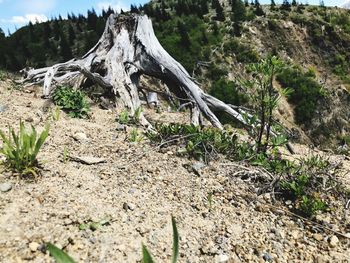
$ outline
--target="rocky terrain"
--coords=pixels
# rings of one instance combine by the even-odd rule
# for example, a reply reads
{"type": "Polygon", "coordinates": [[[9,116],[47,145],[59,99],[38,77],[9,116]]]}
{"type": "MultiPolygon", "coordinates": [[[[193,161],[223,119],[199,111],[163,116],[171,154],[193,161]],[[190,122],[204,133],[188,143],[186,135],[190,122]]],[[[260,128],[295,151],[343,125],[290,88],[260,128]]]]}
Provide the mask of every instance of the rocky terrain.
{"type": "MultiPolygon", "coordinates": [[[[203,167],[194,160],[177,156],[171,148],[162,153],[145,138],[141,143],[131,143],[127,140],[131,127],[120,128],[116,122],[116,113],[112,110],[103,110],[93,104],[89,119],[73,119],[61,112],[58,120],[53,120],[52,104],[40,98],[40,94],[12,88],[9,81],[1,81],[0,86],[0,128],[5,131],[7,124],[17,128],[20,119],[41,129],[47,121],[51,123],[50,134],[39,156],[42,167],[41,175],[36,178],[22,178],[3,169],[0,173],[0,262],[54,262],[44,251],[43,243],[50,242],[63,249],[79,262],[141,262],[141,248],[142,242],[148,247],[157,263],[170,261],[172,245],[171,215],[175,216],[180,236],[180,262],[350,262],[350,210],[342,200],[334,200],[334,205],[329,212],[316,215],[313,222],[296,216],[288,209],[289,201],[275,201],[270,193],[256,195],[259,188],[259,173],[243,176],[246,165],[228,161],[223,157],[203,167]],[[76,160],[93,156],[98,163],[89,165],[76,160]],[[99,221],[99,227],[81,227],[99,221]]],[[[333,162],[343,162],[342,171],[335,175],[350,188],[350,161],[345,156],[328,154],[296,144],[297,155],[290,158],[314,154],[328,155],[333,162]]],[[[180,113],[165,112],[159,113],[146,108],[146,117],[154,121],[187,121],[188,116],[180,113]]]]}

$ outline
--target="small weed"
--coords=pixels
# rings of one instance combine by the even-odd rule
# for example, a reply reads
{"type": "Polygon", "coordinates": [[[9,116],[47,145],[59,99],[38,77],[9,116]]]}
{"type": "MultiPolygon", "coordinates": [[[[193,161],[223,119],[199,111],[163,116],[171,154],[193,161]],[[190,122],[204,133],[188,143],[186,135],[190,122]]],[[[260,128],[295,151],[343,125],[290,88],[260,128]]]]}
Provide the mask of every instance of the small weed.
{"type": "Polygon", "coordinates": [[[105,226],[110,224],[110,220],[106,219],[104,219],[102,220],[97,222],[91,221],[89,221],[85,223],[79,225],[79,229],[82,230],[91,229],[89,230],[95,231],[100,228],[100,227],[105,226]]]}
{"type": "Polygon", "coordinates": [[[299,206],[301,211],[308,216],[312,216],[313,215],[317,213],[315,212],[322,211],[320,212],[326,211],[327,207],[326,203],[318,198],[319,197],[312,197],[304,195],[303,197],[302,195],[301,201],[299,206]]]}
{"type": "Polygon", "coordinates": [[[49,133],[49,125],[47,124],[45,128],[39,136],[36,130],[32,125],[31,131],[27,131],[23,122],[21,120],[19,132],[16,134],[13,128],[9,127],[8,137],[0,130],[0,136],[2,140],[3,145],[0,151],[6,158],[5,163],[9,168],[14,170],[22,174],[30,174],[37,175],[36,170],[38,165],[37,156],[49,133]]]}
{"type": "Polygon", "coordinates": [[[133,128],[131,131],[129,138],[129,141],[132,142],[141,142],[143,139],[143,137],[136,128],[133,128]]]}
{"type": "Polygon", "coordinates": [[[56,263],[75,263],[74,259],[67,254],[65,252],[54,245],[50,243],[49,243],[45,245],[47,249],[50,253],[50,257],[51,255],[55,260],[56,263]]]}
{"type": "Polygon", "coordinates": [[[129,114],[127,110],[126,109],[122,111],[119,116],[118,121],[121,124],[128,124],[130,119],[129,116],[129,114]]]}
{"type": "Polygon", "coordinates": [[[213,192],[210,192],[208,195],[207,199],[208,201],[208,207],[209,213],[212,209],[213,205],[213,192]]]}
{"type": "Polygon", "coordinates": [[[69,152],[67,146],[65,146],[63,152],[63,163],[67,163],[69,156],[69,152]]]}
{"type": "Polygon", "coordinates": [[[141,106],[135,110],[135,111],[134,115],[130,118],[129,113],[125,108],[120,114],[118,118],[118,122],[121,124],[137,124],[139,122],[142,112],[143,111],[141,106]]]}
{"type": "Polygon", "coordinates": [[[74,90],[74,89],[70,87],[66,87],[62,86],[63,87],[58,87],[55,91],[52,98],[53,98],[54,103],[68,113],[68,115],[74,118],[85,118],[88,116],[88,112],[90,111],[89,105],[86,99],[86,96],[79,90],[74,90]]]}
{"type": "Polygon", "coordinates": [[[0,70],[0,81],[4,81],[6,79],[7,75],[5,71],[0,70]]]}
{"type": "Polygon", "coordinates": [[[141,115],[143,111],[143,110],[141,106],[136,109],[134,114],[133,119],[135,123],[139,122],[141,115]]]}
{"type": "Polygon", "coordinates": [[[156,124],[155,127],[156,133],[150,131],[147,135],[150,140],[154,142],[159,143],[159,147],[163,147],[171,145],[178,144],[179,148],[178,153],[183,154],[187,154],[197,159],[204,159],[205,162],[208,162],[216,157],[219,153],[229,155],[235,151],[237,138],[232,132],[219,130],[214,128],[206,128],[202,129],[198,126],[178,124],[156,124]]]}
{"type": "Polygon", "coordinates": [[[61,108],[56,106],[55,108],[51,108],[50,111],[50,116],[52,120],[56,122],[59,121],[60,117],[61,108]]]}
{"type": "MultiPolygon", "coordinates": [[[[173,238],[172,259],[171,262],[174,263],[176,263],[178,259],[179,251],[179,236],[176,224],[176,222],[174,217],[172,217],[173,238]]],[[[151,255],[147,249],[145,245],[142,245],[142,253],[143,257],[142,262],[145,263],[154,263],[154,260],[153,260],[151,255]]]]}

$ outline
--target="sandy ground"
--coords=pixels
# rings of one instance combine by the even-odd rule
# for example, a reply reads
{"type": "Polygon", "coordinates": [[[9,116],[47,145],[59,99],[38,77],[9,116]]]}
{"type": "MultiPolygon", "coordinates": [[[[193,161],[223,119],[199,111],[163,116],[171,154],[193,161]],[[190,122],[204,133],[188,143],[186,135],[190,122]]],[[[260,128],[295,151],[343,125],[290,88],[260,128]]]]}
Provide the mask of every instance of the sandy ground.
{"type": "MultiPolygon", "coordinates": [[[[7,105],[6,111],[0,113],[0,128],[4,130],[8,124],[17,127],[20,119],[42,128],[47,120],[51,122],[50,135],[39,156],[43,168],[42,175],[35,180],[20,179],[6,171],[0,172],[0,183],[12,183],[12,190],[0,193],[0,262],[53,262],[49,255],[41,252],[41,244],[51,242],[64,249],[78,262],[141,262],[141,243],[146,244],[157,262],[169,262],[171,257],[172,239],[171,214],[176,218],[180,237],[180,262],[339,262],[350,262],[350,240],[316,225],[305,222],[290,215],[285,206],[272,202],[269,194],[257,196],[254,182],[255,178],[241,178],[233,176],[238,168],[234,165],[221,165],[230,162],[223,159],[213,162],[202,170],[199,177],[189,168],[196,161],[178,157],[171,150],[161,153],[146,140],[136,144],[127,141],[127,132],[116,130],[115,113],[93,106],[90,120],[71,119],[62,112],[59,121],[50,121],[50,111],[45,111],[45,101],[29,93],[7,89],[7,84],[0,81],[0,105],[7,105]],[[107,163],[88,165],[73,161],[63,162],[63,154],[65,147],[72,156],[91,156],[105,158],[107,163]],[[109,225],[100,226],[96,231],[79,229],[80,223],[109,220],[109,225]],[[78,133],[86,134],[87,139],[74,140],[78,133]],[[213,193],[212,205],[208,200],[209,193],[213,193]]],[[[350,237],[350,210],[346,210],[343,203],[338,205],[337,210],[320,216],[321,223],[350,237]]],[[[153,114],[153,118],[178,120],[179,116],[172,113],[153,114]]]]}

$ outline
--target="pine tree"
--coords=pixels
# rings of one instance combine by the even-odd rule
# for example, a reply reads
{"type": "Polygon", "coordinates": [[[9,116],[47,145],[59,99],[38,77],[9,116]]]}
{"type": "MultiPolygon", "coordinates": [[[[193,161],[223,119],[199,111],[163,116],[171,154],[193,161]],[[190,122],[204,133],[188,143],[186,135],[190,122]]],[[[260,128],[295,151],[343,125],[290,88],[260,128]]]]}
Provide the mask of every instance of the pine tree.
{"type": "Polygon", "coordinates": [[[258,0],[255,0],[254,7],[255,5],[255,9],[254,12],[257,16],[261,16],[265,15],[265,14],[258,0]]]}
{"type": "Polygon", "coordinates": [[[188,32],[185,25],[182,21],[178,21],[177,26],[180,36],[180,44],[184,46],[185,48],[189,48],[191,43],[188,32]]]}
{"type": "Polygon", "coordinates": [[[73,44],[75,39],[76,39],[76,36],[73,28],[71,24],[69,24],[68,31],[68,40],[70,45],[72,45],[73,44]]]}
{"type": "Polygon", "coordinates": [[[215,9],[216,13],[215,20],[222,21],[226,20],[225,19],[224,12],[223,13],[223,8],[220,3],[219,0],[212,0],[212,7],[215,9]]]}
{"type": "Polygon", "coordinates": [[[246,18],[246,7],[244,3],[240,0],[232,0],[231,2],[231,6],[232,14],[230,18],[233,23],[233,33],[235,36],[239,36],[241,35],[242,23],[246,18]]]}
{"type": "Polygon", "coordinates": [[[96,30],[96,26],[98,18],[95,10],[94,9],[90,10],[92,11],[88,10],[87,15],[87,26],[89,30],[96,30]]]}
{"type": "Polygon", "coordinates": [[[62,33],[60,37],[60,54],[64,61],[71,59],[73,57],[72,52],[70,46],[67,41],[63,33],[62,33]]]}
{"type": "Polygon", "coordinates": [[[292,6],[297,6],[297,4],[296,0],[292,0],[292,6]]]}
{"type": "Polygon", "coordinates": [[[290,0],[283,0],[283,2],[281,6],[281,9],[284,10],[290,11],[291,9],[291,5],[289,1],[290,0]]]}
{"type": "Polygon", "coordinates": [[[58,41],[60,37],[61,32],[59,24],[57,20],[58,19],[54,19],[53,26],[53,30],[54,40],[58,41]]]}

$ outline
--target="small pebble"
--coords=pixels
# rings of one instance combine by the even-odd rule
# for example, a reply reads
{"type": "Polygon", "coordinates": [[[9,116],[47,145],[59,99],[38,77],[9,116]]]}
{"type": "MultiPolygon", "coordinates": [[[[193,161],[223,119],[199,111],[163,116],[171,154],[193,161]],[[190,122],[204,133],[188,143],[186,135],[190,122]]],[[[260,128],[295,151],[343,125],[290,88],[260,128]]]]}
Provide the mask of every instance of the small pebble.
{"type": "Polygon", "coordinates": [[[323,236],[321,234],[317,233],[315,233],[314,235],[313,233],[313,238],[318,241],[322,241],[323,240],[323,236]]]}
{"type": "Polygon", "coordinates": [[[215,262],[218,263],[223,263],[228,262],[229,258],[229,256],[225,254],[219,254],[221,255],[217,255],[215,258],[215,262]]]}
{"type": "Polygon", "coordinates": [[[10,183],[3,183],[1,184],[0,185],[0,191],[3,192],[7,192],[11,190],[12,188],[12,184],[10,183]]]}
{"type": "Polygon", "coordinates": [[[36,242],[31,242],[29,245],[30,250],[33,252],[37,251],[40,245],[36,242]]]}
{"type": "Polygon", "coordinates": [[[268,262],[272,262],[273,258],[272,257],[269,253],[264,253],[263,258],[264,260],[268,262]]]}
{"type": "Polygon", "coordinates": [[[338,236],[333,236],[330,238],[330,242],[329,242],[331,247],[336,247],[338,245],[339,241],[340,240],[336,237],[338,236]]]}

